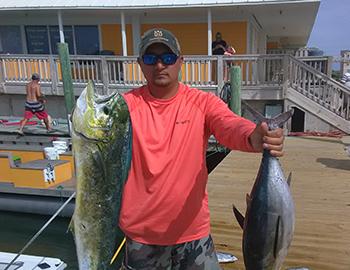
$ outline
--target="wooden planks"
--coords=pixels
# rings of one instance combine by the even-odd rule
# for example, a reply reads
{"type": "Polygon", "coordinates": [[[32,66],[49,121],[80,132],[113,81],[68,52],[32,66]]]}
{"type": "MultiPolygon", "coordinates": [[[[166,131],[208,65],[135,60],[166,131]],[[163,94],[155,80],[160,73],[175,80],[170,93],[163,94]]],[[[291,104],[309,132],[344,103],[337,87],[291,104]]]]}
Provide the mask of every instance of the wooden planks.
{"type": "MultiPolygon", "coordinates": [[[[308,137],[303,138],[297,137],[287,137],[285,144],[286,155],[280,160],[286,176],[291,170],[293,174],[291,187],[296,209],[296,220],[294,238],[285,263],[285,268],[290,267],[303,266],[318,270],[350,270],[350,159],[346,154],[339,139],[308,137]]],[[[250,191],[260,163],[261,155],[232,151],[210,175],[208,184],[209,202],[211,213],[212,233],[217,250],[231,252],[240,259],[237,263],[222,265],[223,269],[244,269],[241,247],[242,232],[232,213],[232,202],[244,213],[246,208],[245,197],[250,191]]]]}

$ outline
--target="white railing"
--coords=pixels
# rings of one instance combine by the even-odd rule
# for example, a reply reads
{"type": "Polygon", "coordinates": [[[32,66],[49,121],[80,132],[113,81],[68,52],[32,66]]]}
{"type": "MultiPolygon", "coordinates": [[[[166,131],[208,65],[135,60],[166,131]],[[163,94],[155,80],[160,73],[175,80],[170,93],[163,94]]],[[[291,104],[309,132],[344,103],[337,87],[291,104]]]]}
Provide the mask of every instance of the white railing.
{"type": "Polygon", "coordinates": [[[321,72],[317,71],[308,65],[292,57],[289,57],[289,75],[288,75],[290,87],[307,97],[346,120],[350,120],[350,89],[338,82],[330,78],[321,72]]]}
{"type": "MultiPolygon", "coordinates": [[[[234,65],[240,66],[242,71],[242,89],[274,89],[279,91],[289,86],[336,114],[348,120],[350,119],[349,105],[350,101],[350,90],[323,73],[326,68],[322,63],[327,62],[325,57],[305,58],[296,58],[290,55],[269,54],[271,55],[251,55],[219,56],[184,56],[184,61],[179,78],[185,83],[204,90],[213,91],[218,94],[225,82],[229,80],[229,68],[234,65]]],[[[75,94],[79,94],[89,80],[93,80],[102,93],[110,91],[128,89],[139,86],[146,82],[137,61],[137,57],[132,56],[126,57],[104,56],[71,56],[71,70],[75,94]]],[[[40,74],[42,87],[46,94],[57,95],[63,95],[63,85],[58,56],[48,55],[0,55],[0,92],[7,93],[8,89],[19,89],[23,92],[23,87],[29,80],[32,73],[36,72],[40,74]]]]}
{"type": "MultiPolygon", "coordinates": [[[[229,79],[228,68],[233,65],[239,65],[242,69],[242,80],[243,86],[272,85],[280,85],[283,79],[283,55],[236,55],[231,57],[221,56],[184,56],[184,62],[181,72],[180,77],[182,81],[192,86],[205,89],[214,89],[221,88],[225,81],[229,79]]],[[[127,57],[103,56],[71,56],[71,71],[73,80],[73,84],[77,87],[83,87],[91,78],[98,86],[106,88],[127,88],[139,86],[146,82],[137,62],[137,58],[132,56],[127,57]]],[[[53,94],[58,94],[57,88],[62,86],[62,77],[60,69],[60,63],[57,56],[49,55],[45,56],[41,55],[0,55],[0,83],[7,85],[21,85],[25,83],[29,80],[32,73],[36,72],[40,74],[42,85],[51,86],[53,94]]]]}

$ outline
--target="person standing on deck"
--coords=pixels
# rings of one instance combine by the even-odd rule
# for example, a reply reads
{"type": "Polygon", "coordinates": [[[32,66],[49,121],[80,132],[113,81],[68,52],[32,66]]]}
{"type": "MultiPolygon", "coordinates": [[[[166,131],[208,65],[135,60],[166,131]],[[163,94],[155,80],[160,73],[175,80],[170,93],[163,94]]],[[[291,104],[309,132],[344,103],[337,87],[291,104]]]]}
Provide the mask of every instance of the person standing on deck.
{"type": "Polygon", "coordinates": [[[47,131],[51,133],[51,128],[48,115],[45,109],[44,105],[45,101],[39,84],[40,78],[39,74],[33,73],[31,79],[33,80],[26,85],[26,95],[25,110],[24,117],[21,121],[20,127],[18,131],[17,131],[20,135],[24,135],[23,129],[27,122],[29,120],[35,115],[39,120],[43,120],[45,124],[47,131]]]}
{"type": "Polygon", "coordinates": [[[224,55],[224,54],[228,47],[226,41],[222,39],[222,34],[219,32],[217,32],[215,38],[216,38],[212,43],[212,54],[215,55],[224,55]]]}
{"type": "Polygon", "coordinates": [[[220,143],[231,149],[250,152],[260,152],[267,148],[273,156],[283,156],[283,130],[268,131],[266,123],[256,124],[233,113],[224,102],[213,94],[190,87],[177,81],[183,60],[178,41],[172,33],[164,29],[158,28],[147,31],[141,39],[138,62],[147,81],[146,85],[123,94],[128,106],[131,118],[133,138],[132,160],[129,175],[124,187],[119,224],[126,236],[126,247],[123,269],[147,270],[160,269],[196,269],[211,270],[220,269],[210,232],[210,220],[206,187],[208,178],[206,163],[206,151],[209,137],[213,134],[220,143]]]}

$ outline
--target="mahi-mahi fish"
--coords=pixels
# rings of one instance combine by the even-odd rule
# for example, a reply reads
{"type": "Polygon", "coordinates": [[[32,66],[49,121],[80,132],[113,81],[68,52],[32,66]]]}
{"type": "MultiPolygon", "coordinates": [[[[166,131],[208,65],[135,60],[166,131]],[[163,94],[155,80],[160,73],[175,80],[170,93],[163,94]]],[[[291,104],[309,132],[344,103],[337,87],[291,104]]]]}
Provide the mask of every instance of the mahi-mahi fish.
{"type": "MultiPolygon", "coordinates": [[[[294,204],[289,186],[291,177],[286,181],[280,164],[277,158],[272,156],[268,150],[263,150],[263,155],[257,176],[250,194],[247,194],[247,207],[245,217],[233,205],[233,210],[237,220],[243,230],[242,250],[244,259],[244,263],[247,270],[277,270],[281,269],[283,263],[292,240],[294,229],[295,215],[294,204]]],[[[267,119],[246,104],[249,111],[261,122],[263,121],[267,123],[270,130],[276,129],[289,119],[292,115],[292,110],[281,114],[272,119],[267,119]]]]}
{"type": "Polygon", "coordinates": [[[72,228],[74,235],[79,266],[79,270],[95,270],[118,269],[123,258],[122,252],[112,265],[111,263],[114,253],[123,241],[124,236],[118,225],[122,191],[128,175],[131,159],[131,123],[128,108],[122,96],[117,92],[107,96],[100,96],[95,93],[94,84],[90,81],[78,99],[72,115],[72,141],[76,172],[77,190],[72,228]]]}

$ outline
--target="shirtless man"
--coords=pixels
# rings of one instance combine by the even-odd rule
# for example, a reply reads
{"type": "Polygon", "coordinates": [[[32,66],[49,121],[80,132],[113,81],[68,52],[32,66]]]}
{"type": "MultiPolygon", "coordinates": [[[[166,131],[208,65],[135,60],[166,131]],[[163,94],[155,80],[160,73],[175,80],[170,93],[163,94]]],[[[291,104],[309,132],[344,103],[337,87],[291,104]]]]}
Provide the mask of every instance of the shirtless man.
{"type": "Polygon", "coordinates": [[[39,86],[40,76],[36,73],[32,73],[32,81],[27,84],[26,89],[26,98],[24,118],[21,122],[20,128],[17,132],[21,135],[23,135],[23,128],[26,124],[28,120],[29,120],[35,115],[39,120],[43,120],[45,124],[47,131],[50,132],[51,128],[49,121],[47,112],[45,111],[44,104],[43,96],[41,92],[40,85],[39,86]]]}

